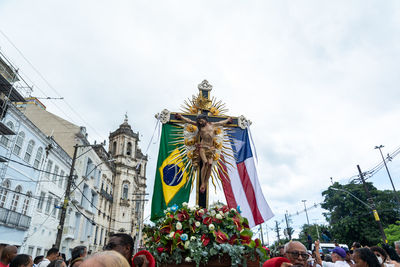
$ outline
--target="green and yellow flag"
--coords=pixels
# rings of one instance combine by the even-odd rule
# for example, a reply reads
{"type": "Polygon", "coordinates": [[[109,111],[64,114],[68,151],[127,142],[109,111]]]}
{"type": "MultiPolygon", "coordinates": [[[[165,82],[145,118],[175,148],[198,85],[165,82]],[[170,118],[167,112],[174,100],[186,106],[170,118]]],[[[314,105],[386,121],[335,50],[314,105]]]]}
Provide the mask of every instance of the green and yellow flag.
{"type": "Polygon", "coordinates": [[[189,178],[186,170],[185,169],[184,162],[178,148],[179,146],[176,142],[176,127],[170,124],[163,124],[157,164],[156,174],[152,199],[151,221],[155,221],[164,215],[164,210],[176,204],[179,206],[184,202],[188,202],[191,188],[191,183],[187,183],[189,178]]]}

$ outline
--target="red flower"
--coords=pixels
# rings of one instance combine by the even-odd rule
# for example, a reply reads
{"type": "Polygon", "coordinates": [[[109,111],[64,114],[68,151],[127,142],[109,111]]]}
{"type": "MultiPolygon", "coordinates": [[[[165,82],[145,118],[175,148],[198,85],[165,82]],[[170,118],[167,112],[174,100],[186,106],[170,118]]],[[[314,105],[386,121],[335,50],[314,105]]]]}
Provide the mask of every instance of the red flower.
{"type": "Polygon", "coordinates": [[[251,244],[249,243],[253,240],[251,240],[251,236],[245,236],[241,235],[240,239],[242,244],[248,244],[246,245],[251,244]]]}
{"type": "Polygon", "coordinates": [[[237,243],[238,239],[236,235],[235,235],[231,236],[231,237],[228,242],[229,242],[229,244],[233,245],[237,243]]]}
{"type": "Polygon", "coordinates": [[[261,242],[260,239],[257,238],[253,241],[255,241],[256,247],[260,247],[261,246],[261,242]]]}
{"type": "Polygon", "coordinates": [[[215,223],[219,224],[223,221],[215,218],[214,217],[212,221],[215,223]]]}
{"type": "Polygon", "coordinates": [[[208,225],[212,223],[213,220],[212,217],[207,217],[203,219],[203,224],[204,224],[208,225]]]}
{"type": "Polygon", "coordinates": [[[227,234],[219,230],[220,231],[214,231],[214,234],[216,242],[221,244],[226,243],[228,242],[228,238],[227,234]]]}
{"type": "Polygon", "coordinates": [[[210,241],[210,238],[205,234],[203,234],[201,238],[201,242],[203,243],[203,246],[207,246],[210,241]]]}
{"type": "Polygon", "coordinates": [[[185,221],[189,219],[189,215],[186,210],[180,210],[177,215],[179,221],[185,221]]]}
{"type": "Polygon", "coordinates": [[[195,210],[194,216],[195,214],[195,219],[199,221],[203,220],[202,219],[202,217],[204,213],[203,213],[198,210],[196,212],[195,210]]]}
{"type": "Polygon", "coordinates": [[[229,212],[230,209],[229,208],[227,205],[222,206],[219,210],[218,208],[218,211],[222,211],[224,213],[229,212]]]}
{"type": "Polygon", "coordinates": [[[171,231],[171,227],[172,229],[171,225],[165,225],[167,226],[163,226],[160,230],[161,233],[165,234],[169,234],[171,231]]]}
{"type": "Polygon", "coordinates": [[[240,222],[240,219],[239,218],[235,216],[235,217],[232,218],[233,221],[238,231],[241,231],[242,230],[242,226],[240,222]]]}
{"type": "Polygon", "coordinates": [[[157,249],[158,253],[161,253],[165,251],[167,249],[163,247],[158,247],[157,249]]]}

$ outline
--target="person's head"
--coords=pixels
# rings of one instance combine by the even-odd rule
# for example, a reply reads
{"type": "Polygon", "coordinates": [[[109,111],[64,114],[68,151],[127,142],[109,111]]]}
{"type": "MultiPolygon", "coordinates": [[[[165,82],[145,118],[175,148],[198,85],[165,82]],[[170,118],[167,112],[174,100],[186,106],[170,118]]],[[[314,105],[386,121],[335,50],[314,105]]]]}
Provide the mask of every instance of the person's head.
{"type": "Polygon", "coordinates": [[[290,260],[290,261],[293,265],[297,265],[306,266],[309,255],[308,254],[306,248],[301,242],[295,241],[291,241],[287,243],[286,243],[284,247],[284,254],[286,258],[290,260]]]}
{"type": "Polygon", "coordinates": [[[74,259],[80,257],[81,257],[85,258],[87,255],[87,250],[86,246],[77,246],[76,248],[75,246],[71,252],[71,258],[74,259]]]}
{"type": "Polygon", "coordinates": [[[375,255],[369,248],[359,248],[354,251],[353,259],[355,262],[355,267],[381,267],[376,256],[375,255]]]}
{"type": "Polygon", "coordinates": [[[126,258],[116,251],[111,250],[109,251],[105,251],[97,253],[91,256],[84,260],[84,262],[79,266],[82,267],[112,267],[116,266],[123,267],[130,267],[130,265],[126,259],[126,258]]]}
{"type": "Polygon", "coordinates": [[[47,253],[46,258],[50,260],[50,261],[54,261],[58,259],[60,255],[59,250],[56,248],[51,248],[47,253]]]}
{"type": "Polygon", "coordinates": [[[66,267],[66,262],[65,264],[64,260],[58,259],[59,260],[55,260],[50,263],[47,267],[66,267]]]}
{"type": "Polygon", "coordinates": [[[42,255],[38,256],[35,257],[33,262],[35,263],[33,264],[37,264],[41,262],[44,258],[44,256],[42,255]]]}
{"type": "Polygon", "coordinates": [[[394,243],[396,252],[400,257],[400,240],[399,241],[395,241],[394,243]]]}
{"type": "Polygon", "coordinates": [[[12,246],[8,245],[3,250],[1,256],[1,261],[6,264],[9,264],[17,255],[18,251],[16,246],[12,246]]]}
{"type": "Polygon", "coordinates": [[[201,114],[197,116],[196,121],[197,125],[199,128],[204,127],[207,123],[208,121],[208,117],[205,115],[203,114],[201,114]]]}
{"type": "Polygon", "coordinates": [[[284,246],[278,246],[277,250],[278,248],[278,256],[283,257],[284,255],[284,246]]]}
{"type": "Polygon", "coordinates": [[[332,258],[332,262],[340,261],[344,261],[346,257],[346,253],[344,249],[340,247],[335,247],[332,251],[332,255],[331,253],[332,258]]]}
{"type": "Polygon", "coordinates": [[[132,262],[133,262],[132,266],[137,267],[155,267],[155,260],[151,253],[149,251],[145,250],[141,250],[134,255],[132,262]]]}
{"type": "Polygon", "coordinates": [[[386,252],[383,248],[376,246],[374,246],[369,249],[375,254],[375,255],[378,259],[378,261],[382,266],[384,262],[386,262],[388,256],[386,252]]]}
{"type": "Polygon", "coordinates": [[[33,261],[31,256],[26,254],[19,254],[10,262],[9,267],[32,267],[33,265],[33,261]]]}
{"type": "Polygon", "coordinates": [[[104,248],[104,250],[113,250],[118,252],[121,254],[130,262],[132,257],[133,252],[134,244],[133,238],[130,235],[122,233],[112,234],[107,244],[104,248]]]}
{"type": "Polygon", "coordinates": [[[71,267],[79,267],[81,265],[84,260],[84,258],[82,257],[76,257],[78,258],[71,259],[70,266],[71,267]]]}
{"type": "Polygon", "coordinates": [[[352,247],[353,250],[360,248],[361,248],[361,244],[358,242],[353,242],[352,247]]]}

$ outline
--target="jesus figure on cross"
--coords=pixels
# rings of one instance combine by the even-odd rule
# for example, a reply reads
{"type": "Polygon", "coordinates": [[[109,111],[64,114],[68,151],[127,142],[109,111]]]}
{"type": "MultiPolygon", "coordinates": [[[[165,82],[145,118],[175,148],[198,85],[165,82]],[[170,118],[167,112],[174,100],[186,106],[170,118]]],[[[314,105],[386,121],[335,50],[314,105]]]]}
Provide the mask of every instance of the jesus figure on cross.
{"type": "Polygon", "coordinates": [[[217,122],[209,122],[207,116],[203,114],[198,115],[195,121],[185,117],[178,113],[177,112],[176,118],[184,121],[187,123],[194,125],[198,127],[198,140],[197,147],[200,157],[202,163],[201,174],[201,183],[200,190],[203,194],[207,187],[208,181],[211,175],[212,168],[212,164],[214,159],[215,147],[214,148],[215,127],[222,126],[227,123],[231,123],[233,118],[229,117],[225,119],[217,122]]]}

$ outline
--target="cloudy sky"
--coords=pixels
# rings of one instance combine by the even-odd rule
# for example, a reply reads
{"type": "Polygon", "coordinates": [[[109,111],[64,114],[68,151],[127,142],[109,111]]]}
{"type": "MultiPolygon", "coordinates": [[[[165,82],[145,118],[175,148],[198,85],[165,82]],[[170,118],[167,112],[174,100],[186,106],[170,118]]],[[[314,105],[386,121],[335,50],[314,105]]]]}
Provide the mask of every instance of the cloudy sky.
{"type": "MultiPolygon", "coordinates": [[[[357,173],[356,164],[366,171],[379,163],[379,155],[373,146],[383,144],[385,153],[390,153],[400,146],[400,129],[397,125],[400,114],[400,97],[398,67],[400,60],[400,3],[396,1],[322,1],[237,1],[233,0],[203,1],[100,1],[2,0],[0,4],[0,49],[15,65],[33,88],[32,95],[39,97],[64,97],[65,100],[43,100],[48,110],[76,123],[87,127],[91,140],[103,140],[122,123],[126,111],[133,129],[141,133],[141,148],[146,151],[155,125],[154,114],[165,108],[176,112],[185,99],[198,92],[197,85],[205,78],[214,86],[212,95],[226,103],[232,116],[244,115],[253,121],[251,129],[258,155],[258,170],[265,197],[276,215],[267,225],[272,228],[275,220],[281,221],[286,210],[293,214],[303,209],[303,199],[310,205],[322,201],[321,192],[330,185],[330,177],[345,184],[357,173]]],[[[152,194],[158,142],[154,142],[148,151],[150,161],[148,167],[149,194],[152,194]]],[[[391,189],[386,172],[382,170],[370,179],[381,189],[391,189]]],[[[389,165],[396,185],[399,189],[400,161],[396,157],[389,165]]],[[[309,211],[310,222],[324,222],[321,209],[316,208],[309,211]]],[[[292,217],[294,228],[306,223],[305,214],[292,217]]],[[[275,238],[270,229],[270,241],[275,238]]]]}

